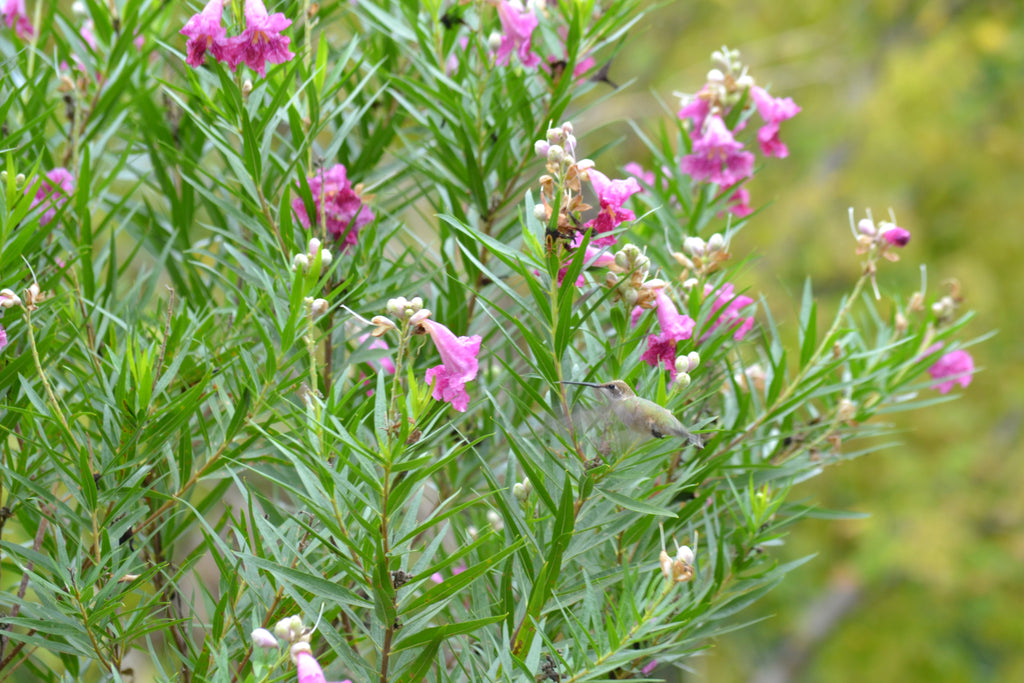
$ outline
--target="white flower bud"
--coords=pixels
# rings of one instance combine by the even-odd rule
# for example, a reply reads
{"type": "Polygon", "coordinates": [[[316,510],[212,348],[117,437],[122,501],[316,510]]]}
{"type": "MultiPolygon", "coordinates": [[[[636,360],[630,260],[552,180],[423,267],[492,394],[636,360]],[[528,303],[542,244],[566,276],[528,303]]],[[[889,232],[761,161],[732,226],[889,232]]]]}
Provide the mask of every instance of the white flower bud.
{"type": "Polygon", "coordinates": [[[396,323],[384,316],[377,315],[372,318],[370,322],[376,326],[371,335],[378,338],[388,331],[397,329],[396,323]]]}
{"type": "Polygon", "coordinates": [[[745,90],[754,86],[755,82],[753,78],[745,73],[739,77],[735,80],[737,87],[741,90],[745,90]]]}
{"type": "Polygon", "coordinates": [[[699,366],[700,362],[700,357],[699,353],[695,351],[692,351],[687,354],[688,368],[688,372],[695,370],[699,366]]]}
{"type": "Polygon", "coordinates": [[[693,236],[684,238],[683,249],[684,251],[691,256],[695,257],[704,255],[706,247],[705,243],[701,238],[693,236]]]}
{"type": "Polygon", "coordinates": [[[306,272],[309,268],[309,257],[305,254],[300,253],[293,256],[292,266],[292,270],[306,272]]]}
{"type": "Polygon", "coordinates": [[[18,295],[17,295],[10,289],[4,288],[6,289],[0,290],[0,308],[8,309],[15,306],[19,306],[23,303],[18,295]]]}
{"type": "Polygon", "coordinates": [[[869,219],[865,218],[857,222],[857,229],[861,234],[869,237],[873,237],[877,234],[877,230],[873,222],[869,219]]]}
{"type": "Polygon", "coordinates": [[[314,259],[321,246],[321,241],[317,238],[314,237],[309,240],[308,243],[307,253],[310,259],[314,259]]]}
{"type": "Polygon", "coordinates": [[[707,243],[707,252],[715,252],[719,251],[725,247],[725,241],[722,235],[717,233],[711,235],[707,243]]]}
{"type": "Polygon", "coordinates": [[[320,253],[321,259],[321,267],[326,268],[333,262],[333,257],[329,249],[323,248],[320,253]]]}
{"type": "Polygon", "coordinates": [[[685,372],[680,372],[676,377],[675,381],[679,389],[687,388],[691,383],[691,378],[689,374],[685,372]]]}
{"type": "Polygon", "coordinates": [[[629,259],[625,251],[620,251],[614,255],[614,261],[616,266],[623,270],[628,270],[629,259]]]}
{"type": "Polygon", "coordinates": [[[706,80],[713,82],[720,82],[724,81],[725,77],[722,71],[716,68],[712,68],[707,74],[706,80]]]}
{"type": "Polygon", "coordinates": [[[283,640],[291,642],[297,639],[300,635],[302,631],[302,625],[301,616],[296,615],[281,619],[275,624],[274,631],[274,635],[283,640]]]}
{"type": "Polygon", "coordinates": [[[291,645],[289,652],[293,663],[297,665],[298,654],[303,653],[312,654],[312,650],[310,644],[307,642],[300,641],[291,645]]]}
{"type": "Polygon", "coordinates": [[[635,289],[629,288],[625,288],[622,292],[622,298],[628,308],[632,309],[636,304],[639,298],[638,293],[635,289]]]}
{"type": "Polygon", "coordinates": [[[253,89],[253,84],[250,79],[246,79],[243,83],[241,89],[241,93],[244,98],[250,95],[253,89]]]}
{"type": "Polygon", "coordinates": [[[18,173],[15,177],[15,182],[16,186],[20,188],[25,185],[26,180],[26,176],[22,173],[18,173]]]}
{"type": "Polygon", "coordinates": [[[535,218],[539,221],[548,221],[547,209],[544,204],[536,204],[533,211],[535,218]]]}
{"type": "Polygon", "coordinates": [[[311,316],[315,319],[325,315],[329,309],[329,304],[327,300],[322,298],[316,298],[310,304],[310,310],[311,316]]]}
{"type": "Polygon", "coordinates": [[[474,541],[478,539],[479,535],[479,531],[476,526],[471,525],[467,527],[466,532],[470,539],[474,541]]]}
{"type": "Polygon", "coordinates": [[[569,121],[565,121],[561,126],[562,131],[567,135],[574,135],[574,129],[573,124],[569,121]]]}
{"type": "Polygon", "coordinates": [[[403,297],[396,297],[388,300],[384,311],[390,316],[398,318],[404,317],[404,313],[409,304],[409,302],[403,297]]]}
{"type": "Polygon", "coordinates": [[[559,145],[551,145],[548,150],[547,159],[548,163],[560,163],[565,157],[564,149],[559,145]]]}
{"type": "Polygon", "coordinates": [[[251,636],[254,646],[255,646],[265,649],[272,649],[278,647],[278,643],[277,640],[271,632],[264,628],[257,628],[252,631],[251,636]]]}
{"type": "Polygon", "coordinates": [[[676,556],[676,560],[688,565],[692,565],[695,559],[694,553],[688,546],[684,545],[678,548],[676,556]]]}
{"type": "Polygon", "coordinates": [[[491,51],[496,52],[499,48],[502,41],[502,37],[501,33],[495,31],[490,34],[488,38],[488,44],[491,51]]]}
{"type": "Polygon", "coordinates": [[[534,150],[537,155],[538,156],[546,158],[550,147],[550,143],[546,141],[542,140],[537,140],[534,145],[534,150]]]}
{"type": "Polygon", "coordinates": [[[423,299],[418,296],[411,298],[407,306],[412,309],[414,313],[417,312],[423,308],[423,299]]]}
{"type": "Polygon", "coordinates": [[[523,483],[516,482],[513,487],[513,496],[520,502],[526,502],[529,496],[529,492],[526,488],[523,483]]]}
{"type": "Polygon", "coordinates": [[[689,292],[695,287],[699,285],[699,280],[696,278],[689,278],[683,282],[681,286],[685,290],[689,292]]]}
{"type": "Polygon", "coordinates": [[[504,523],[499,513],[493,510],[489,510],[486,515],[489,524],[495,532],[501,532],[504,528],[504,523]]]}
{"type": "Polygon", "coordinates": [[[551,128],[546,131],[546,138],[547,142],[553,145],[560,145],[564,139],[564,131],[560,128],[551,128]]]}

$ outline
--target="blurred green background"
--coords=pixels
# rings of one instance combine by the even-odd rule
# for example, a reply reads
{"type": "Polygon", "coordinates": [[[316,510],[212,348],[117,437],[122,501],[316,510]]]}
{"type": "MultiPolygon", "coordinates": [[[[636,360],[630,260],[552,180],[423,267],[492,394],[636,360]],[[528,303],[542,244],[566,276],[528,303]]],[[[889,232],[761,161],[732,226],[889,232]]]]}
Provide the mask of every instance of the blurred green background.
{"type": "MultiPolygon", "coordinates": [[[[797,526],[784,547],[769,550],[782,560],[819,553],[763,602],[739,616],[766,621],[715,642],[686,680],[739,681],[1024,681],[1024,460],[1021,445],[1024,234],[1019,225],[1024,203],[1024,4],[1017,0],[904,2],[722,1],[670,2],[656,9],[636,29],[610,71],[614,81],[638,80],[608,103],[616,111],[598,115],[636,118],[649,131],[664,114],[652,92],[676,108],[673,91],[695,92],[705,80],[711,51],[723,45],[739,49],[757,82],[803,106],[803,113],[781,126],[791,157],[769,160],[750,185],[753,205],[771,204],[734,241],[735,253],[753,252],[759,259],[742,283],[784,305],[787,292],[797,300],[805,275],[812,275],[820,303],[829,308],[859,273],[847,220],[847,207],[885,219],[890,208],[914,236],[901,261],[880,273],[887,288],[912,292],[920,286],[919,264],[928,263],[928,291],[941,293],[944,280],[959,279],[967,307],[979,313],[967,330],[974,337],[996,328],[999,334],[971,350],[982,371],[960,399],[895,421],[902,444],[836,467],[795,491],[828,507],[870,513],[870,518],[836,522],[807,521],[797,526]]],[[[644,153],[625,125],[607,128],[627,141],[614,155],[620,164],[644,153]]],[[[779,306],[777,313],[794,322],[796,314],[779,306]]]]}

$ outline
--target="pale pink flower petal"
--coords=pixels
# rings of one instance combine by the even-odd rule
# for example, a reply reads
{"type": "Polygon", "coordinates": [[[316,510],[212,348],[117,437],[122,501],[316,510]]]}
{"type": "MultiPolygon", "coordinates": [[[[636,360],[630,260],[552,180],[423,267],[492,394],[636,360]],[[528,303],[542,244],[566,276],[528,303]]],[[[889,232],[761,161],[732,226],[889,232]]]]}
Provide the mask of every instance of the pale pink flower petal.
{"type": "Polygon", "coordinates": [[[623,208],[624,203],[634,194],[643,190],[634,177],[612,180],[598,170],[592,169],[587,172],[589,178],[600,203],[600,211],[597,217],[587,222],[583,227],[593,229],[592,245],[596,247],[610,246],[618,240],[611,232],[623,222],[636,219],[634,211],[623,208]]]}
{"type": "Polygon", "coordinates": [[[751,96],[755,103],[759,114],[766,123],[759,131],[757,136],[763,153],[767,156],[775,156],[782,159],[788,156],[788,147],[778,139],[779,123],[795,116],[802,109],[790,98],[773,98],[766,90],[754,85],[750,90],[751,96]]]}
{"type": "Polygon", "coordinates": [[[655,295],[656,309],[660,330],[660,334],[648,336],[648,348],[640,358],[655,368],[662,362],[670,372],[670,376],[673,380],[677,374],[675,365],[677,346],[677,342],[691,338],[695,324],[695,320],[684,314],[680,314],[675,305],[664,289],[658,289],[655,295]]]}
{"type": "Polygon", "coordinates": [[[53,169],[46,174],[46,179],[42,181],[31,203],[31,208],[41,205],[47,207],[39,220],[40,226],[45,226],[54,218],[58,209],[66,203],[69,197],[74,191],[74,178],[68,170],[62,167],[58,167],[53,169]]]}
{"type": "Polygon", "coordinates": [[[753,328],[754,320],[753,316],[743,316],[741,311],[754,303],[753,299],[744,295],[735,295],[733,285],[728,283],[713,292],[710,285],[705,285],[705,296],[713,295],[715,297],[712,303],[712,315],[714,322],[701,338],[701,342],[705,340],[716,330],[724,324],[733,330],[733,339],[739,341],[753,328]]]}

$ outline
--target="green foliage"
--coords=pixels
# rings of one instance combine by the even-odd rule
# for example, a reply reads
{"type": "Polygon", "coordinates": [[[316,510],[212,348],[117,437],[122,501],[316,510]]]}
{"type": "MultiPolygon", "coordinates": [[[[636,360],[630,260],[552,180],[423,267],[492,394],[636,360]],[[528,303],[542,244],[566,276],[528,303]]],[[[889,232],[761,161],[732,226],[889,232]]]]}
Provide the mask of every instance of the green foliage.
{"type": "MultiPolygon", "coordinates": [[[[282,2],[296,58],[269,67],[266,79],[208,58],[201,69],[186,66],[179,53],[182,16],[155,0],[130,0],[111,10],[89,0],[95,49],[79,35],[80,16],[47,13],[30,42],[2,35],[5,170],[0,201],[0,284],[22,297],[2,318],[10,344],[0,352],[2,527],[0,670],[9,680],[268,680],[286,677],[287,658],[257,651],[249,634],[296,614],[317,631],[278,637],[308,641],[332,675],[357,681],[606,680],[640,676],[651,661],[681,666],[805,560],[781,562],[770,551],[802,517],[828,514],[790,498],[791,486],[875,447],[876,415],[935,403],[923,372],[968,321],[922,307],[887,313],[870,291],[886,282],[885,248],[872,246],[864,271],[831,319],[820,312],[808,280],[793,340],[761,299],[754,332],[739,333],[741,299],[725,286],[743,275],[725,261],[747,219],[725,218],[727,193],[680,173],[677,160],[693,148],[692,131],[672,116],[647,141],[657,181],[632,201],[642,217],[615,232],[644,248],[616,247],[614,276],[596,283],[588,248],[609,235],[565,227],[589,219],[579,184],[587,165],[548,160],[546,178],[534,146],[591,97],[612,97],[597,65],[575,76],[588,55],[606,65],[642,17],[636,3],[567,2],[549,9],[534,37],[537,52],[556,55],[546,69],[496,64],[487,36],[501,25],[490,4],[282,2]],[[700,451],[676,439],[623,433],[616,410],[564,382],[618,377],[678,416],[706,441],[700,451]],[[687,313],[695,329],[678,352],[699,351],[686,385],[641,358],[669,304],[687,313]],[[376,218],[350,244],[327,223],[324,176],[340,162],[376,218]],[[447,392],[452,355],[477,345],[466,407],[447,392]],[[671,251],[687,237],[724,231],[718,259],[701,264],[671,251]],[[33,206],[33,198],[56,166],[66,166],[75,182],[67,201],[33,206]],[[656,290],[669,301],[631,325],[634,303],[651,310],[656,290]],[[384,350],[369,334],[374,324],[394,348],[384,350]],[[466,333],[454,352],[444,330],[466,333]]],[[[241,2],[232,2],[224,20],[231,33],[242,30],[241,2]]],[[[728,123],[752,112],[743,93],[728,123]]]]}

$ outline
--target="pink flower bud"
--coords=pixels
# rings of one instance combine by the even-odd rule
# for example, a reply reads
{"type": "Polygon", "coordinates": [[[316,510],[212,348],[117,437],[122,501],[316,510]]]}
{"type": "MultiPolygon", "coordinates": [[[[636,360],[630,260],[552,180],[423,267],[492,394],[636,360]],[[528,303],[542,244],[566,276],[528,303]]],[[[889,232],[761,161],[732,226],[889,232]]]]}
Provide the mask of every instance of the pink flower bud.
{"type": "Polygon", "coordinates": [[[885,223],[883,226],[882,238],[891,245],[902,248],[908,244],[912,235],[908,230],[892,224],[885,223]]]}
{"type": "Polygon", "coordinates": [[[277,640],[271,632],[264,628],[258,628],[252,631],[251,635],[254,645],[266,649],[272,649],[278,646],[277,640]]]}

